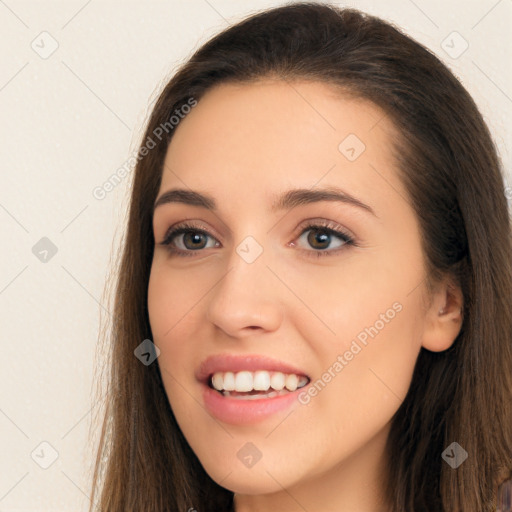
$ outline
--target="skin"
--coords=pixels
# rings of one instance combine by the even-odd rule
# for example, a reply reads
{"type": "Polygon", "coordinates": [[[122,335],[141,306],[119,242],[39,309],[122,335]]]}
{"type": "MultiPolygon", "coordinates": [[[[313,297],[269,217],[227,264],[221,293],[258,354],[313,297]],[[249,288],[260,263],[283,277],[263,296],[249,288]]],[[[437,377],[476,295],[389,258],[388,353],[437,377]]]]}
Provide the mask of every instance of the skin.
{"type": "MultiPolygon", "coordinates": [[[[381,512],[387,508],[380,498],[386,463],[384,450],[391,419],[407,393],[420,347],[437,352],[449,348],[460,330],[462,295],[448,278],[438,284],[432,297],[427,295],[419,226],[390,154],[393,125],[378,107],[367,101],[355,100],[320,82],[287,82],[270,79],[248,85],[223,84],[210,90],[177,127],[167,152],[159,195],[173,187],[188,188],[213,195],[219,206],[218,212],[179,203],[160,205],[154,213],[155,249],[148,289],[148,307],[154,342],[161,351],[158,359],[166,392],[180,428],[208,474],[222,486],[235,492],[236,512],[295,511],[381,512]],[[347,351],[358,334],[374,324],[397,302],[403,307],[336,375],[306,406],[296,401],[291,408],[260,422],[242,426],[220,422],[205,410],[194,372],[199,362],[213,353],[264,354],[299,366],[316,382],[347,351]],[[376,215],[354,205],[324,201],[270,213],[271,197],[292,188],[317,188],[337,186],[371,207],[376,215]],[[190,258],[171,254],[161,244],[169,227],[188,219],[209,233],[190,258]],[[315,229],[305,232],[302,227],[307,219],[331,221],[352,235],[359,246],[343,245],[343,240],[331,235],[331,242],[314,245],[315,229]],[[356,134],[367,148],[355,161],[349,161],[337,148],[348,134],[356,134]],[[236,253],[237,246],[250,234],[264,250],[250,265],[236,253]],[[237,451],[251,441],[263,455],[250,469],[237,458],[237,451]],[[312,253],[332,251],[317,259],[312,253]]],[[[194,243],[177,235],[174,246],[193,253],[194,243]]]]}

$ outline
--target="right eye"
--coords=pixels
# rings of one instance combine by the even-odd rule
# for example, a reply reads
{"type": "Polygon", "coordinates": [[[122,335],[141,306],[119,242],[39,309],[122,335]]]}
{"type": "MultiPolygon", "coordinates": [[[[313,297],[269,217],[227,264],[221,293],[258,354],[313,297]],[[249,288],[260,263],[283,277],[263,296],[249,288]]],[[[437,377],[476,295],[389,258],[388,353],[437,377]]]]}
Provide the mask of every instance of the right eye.
{"type": "MultiPolygon", "coordinates": [[[[170,253],[182,256],[193,256],[194,252],[208,247],[204,246],[204,240],[211,235],[207,232],[189,223],[182,223],[169,231],[166,235],[164,240],[160,245],[165,246],[170,253]],[[181,236],[181,244],[183,247],[175,247],[175,239],[179,241],[181,236]]],[[[214,245],[209,247],[216,247],[215,242],[214,245]]]]}

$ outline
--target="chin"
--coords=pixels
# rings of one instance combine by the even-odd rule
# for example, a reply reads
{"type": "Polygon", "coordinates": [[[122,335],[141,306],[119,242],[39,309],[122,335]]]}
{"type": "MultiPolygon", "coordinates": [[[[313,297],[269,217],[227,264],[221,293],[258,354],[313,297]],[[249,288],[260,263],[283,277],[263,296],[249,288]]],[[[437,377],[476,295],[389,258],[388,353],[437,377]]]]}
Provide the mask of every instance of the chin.
{"type": "MultiPolygon", "coordinates": [[[[269,494],[283,490],[283,486],[280,485],[268,474],[257,476],[253,476],[249,473],[244,477],[233,474],[226,478],[219,477],[219,480],[215,480],[219,485],[237,494],[252,495],[260,495],[269,494]]],[[[277,479],[280,483],[282,481],[278,478],[277,479]]]]}
{"type": "Polygon", "coordinates": [[[212,480],[222,487],[238,494],[254,495],[267,494],[282,491],[284,487],[288,487],[293,485],[295,478],[290,473],[286,467],[276,467],[275,464],[264,464],[263,459],[259,461],[252,467],[244,467],[242,463],[234,465],[224,464],[219,465],[217,457],[215,460],[210,460],[211,464],[205,464],[201,461],[203,467],[212,480]]]}

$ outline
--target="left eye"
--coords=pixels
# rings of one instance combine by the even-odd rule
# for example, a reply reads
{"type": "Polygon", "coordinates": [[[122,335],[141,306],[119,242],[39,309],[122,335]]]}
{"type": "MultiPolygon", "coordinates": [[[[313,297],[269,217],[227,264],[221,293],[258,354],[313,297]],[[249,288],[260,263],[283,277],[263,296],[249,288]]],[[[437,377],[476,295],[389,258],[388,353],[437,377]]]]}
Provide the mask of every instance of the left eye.
{"type": "MultiPolygon", "coordinates": [[[[183,224],[168,232],[164,240],[161,245],[165,246],[170,253],[182,256],[192,256],[199,250],[218,246],[219,242],[214,239],[209,233],[190,224],[183,224]],[[213,244],[208,247],[205,241],[208,237],[212,238],[213,244]],[[173,244],[177,244],[176,248],[173,244]]],[[[331,224],[324,225],[318,224],[311,224],[304,227],[298,239],[302,240],[307,233],[306,240],[316,251],[305,250],[309,255],[316,256],[330,255],[337,252],[346,245],[355,245],[353,238],[343,231],[329,227],[331,224]],[[325,251],[332,242],[332,237],[337,238],[341,241],[334,250],[325,251]]],[[[295,242],[290,245],[295,246],[295,242]]]]}
{"type": "Polygon", "coordinates": [[[182,225],[172,230],[167,234],[165,239],[162,243],[162,245],[166,246],[171,253],[175,253],[189,255],[190,251],[195,251],[206,248],[204,244],[204,239],[210,236],[206,231],[196,228],[191,225],[182,225]],[[176,248],[172,245],[174,239],[178,239],[182,237],[181,245],[186,244],[190,244],[190,247],[185,246],[176,248]]]}
{"type": "Polygon", "coordinates": [[[298,238],[301,239],[309,232],[309,234],[305,237],[307,242],[314,248],[319,249],[327,249],[332,241],[332,237],[337,238],[342,241],[336,247],[341,247],[352,242],[352,239],[346,234],[342,232],[320,226],[310,226],[302,231],[302,235],[298,238]]]}

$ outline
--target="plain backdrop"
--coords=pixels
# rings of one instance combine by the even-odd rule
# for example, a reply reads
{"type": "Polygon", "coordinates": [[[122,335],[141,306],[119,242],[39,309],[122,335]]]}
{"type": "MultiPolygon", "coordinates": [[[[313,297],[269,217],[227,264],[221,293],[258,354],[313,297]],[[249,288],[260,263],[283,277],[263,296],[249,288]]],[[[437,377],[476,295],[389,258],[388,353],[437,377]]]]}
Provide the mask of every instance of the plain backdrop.
{"type": "MultiPolygon", "coordinates": [[[[100,325],[100,313],[108,316],[109,305],[102,298],[110,263],[123,230],[130,186],[130,175],[101,200],[92,193],[107,180],[137,148],[147,114],[160,88],[178,67],[203,41],[251,12],[284,3],[276,1],[199,0],[130,2],[95,0],[38,1],[0,0],[0,224],[1,228],[0,301],[1,350],[0,357],[0,511],[87,511],[93,450],[87,443],[92,414],[102,406],[92,397],[94,358],[100,325]]],[[[434,51],[449,66],[473,96],[490,127],[506,169],[510,172],[512,116],[512,84],[511,50],[512,0],[396,0],[376,1],[331,2],[358,8],[385,18],[434,51]]],[[[512,186],[512,177],[507,174],[504,186],[512,186]]]]}

